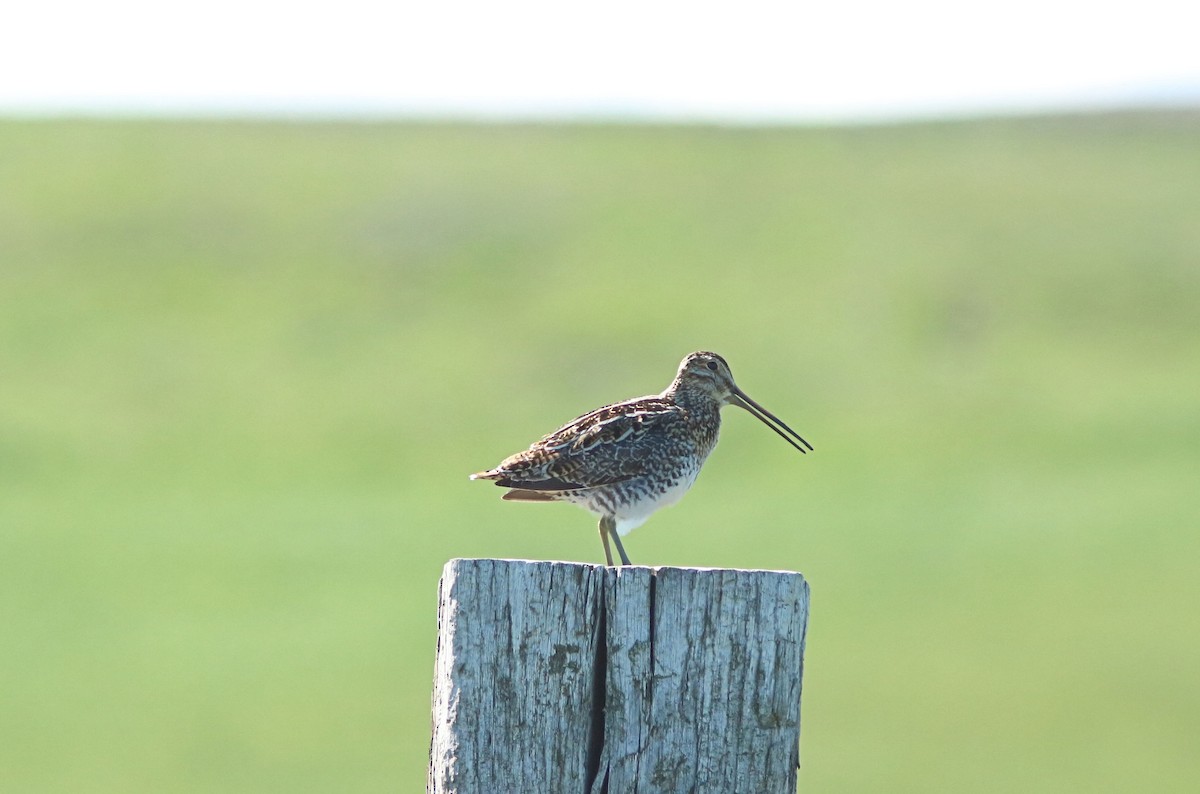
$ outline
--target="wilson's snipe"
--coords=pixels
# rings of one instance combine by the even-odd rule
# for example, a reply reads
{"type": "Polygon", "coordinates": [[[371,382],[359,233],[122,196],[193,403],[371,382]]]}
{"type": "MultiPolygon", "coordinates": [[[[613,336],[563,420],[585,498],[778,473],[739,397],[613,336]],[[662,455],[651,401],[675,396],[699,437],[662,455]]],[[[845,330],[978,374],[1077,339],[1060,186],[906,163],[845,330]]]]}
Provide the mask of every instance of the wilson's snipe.
{"type": "Polygon", "coordinates": [[[496,468],[470,475],[470,479],[487,479],[509,489],[502,498],[521,501],[568,501],[600,515],[599,527],[608,566],[613,564],[608,538],[612,537],[623,565],[631,564],[619,538],[643,523],[656,509],[676,503],[694,482],[705,460],[716,445],[720,424],[719,408],[729,404],[744,408],[803,453],[812,446],[771,413],[750,398],[735,383],[725,359],[713,352],[695,352],[684,358],[672,383],[660,394],[627,400],[586,413],[522,451],[503,460],[496,468]]]}

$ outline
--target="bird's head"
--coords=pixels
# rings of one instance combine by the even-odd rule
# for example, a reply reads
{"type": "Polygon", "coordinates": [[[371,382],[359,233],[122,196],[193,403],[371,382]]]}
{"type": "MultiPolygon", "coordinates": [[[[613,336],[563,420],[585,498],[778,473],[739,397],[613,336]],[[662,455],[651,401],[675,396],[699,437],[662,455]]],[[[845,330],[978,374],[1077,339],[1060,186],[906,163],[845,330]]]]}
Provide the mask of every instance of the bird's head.
{"type": "Polygon", "coordinates": [[[737,388],[727,362],[718,354],[699,350],[686,356],[681,363],[676,378],[676,383],[694,392],[699,392],[719,405],[729,404],[731,398],[736,392],[737,388]]]}
{"type": "Polygon", "coordinates": [[[713,402],[718,407],[734,405],[749,412],[802,452],[813,449],[808,443],[783,422],[752,399],[736,385],[729,367],[724,358],[714,352],[698,351],[687,355],[681,363],[675,379],[670,388],[677,393],[688,393],[713,402]]]}

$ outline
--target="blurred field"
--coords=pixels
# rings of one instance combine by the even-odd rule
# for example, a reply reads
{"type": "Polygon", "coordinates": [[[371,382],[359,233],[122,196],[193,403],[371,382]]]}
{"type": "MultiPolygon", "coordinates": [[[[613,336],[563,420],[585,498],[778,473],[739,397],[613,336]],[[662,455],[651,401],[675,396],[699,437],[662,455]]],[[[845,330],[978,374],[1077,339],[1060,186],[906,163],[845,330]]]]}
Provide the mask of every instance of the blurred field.
{"type": "Polygon", "coordinates": [[[586,409],[664,387],[683,353],[702,347],[725,354],[742,386],[817,447],[803,458],[747,415],[728,409],[722,442],[691,495],[628,537],[636,563],[800,569],[814,588],[805,687],[802,792],[1191,791],[1200,777],[1200,635],[1194,627],[1200,587],[1200,115],[1177,112],[860,128],[764,129],[194,122],[0,121],[0,790],[8,792],[235,792],[422,791],[428,740],[436,587],[442,563],[455,555],[602,560],[592,518],[574,507],[503,504],[496,489],[465,479],[586,409]]]}

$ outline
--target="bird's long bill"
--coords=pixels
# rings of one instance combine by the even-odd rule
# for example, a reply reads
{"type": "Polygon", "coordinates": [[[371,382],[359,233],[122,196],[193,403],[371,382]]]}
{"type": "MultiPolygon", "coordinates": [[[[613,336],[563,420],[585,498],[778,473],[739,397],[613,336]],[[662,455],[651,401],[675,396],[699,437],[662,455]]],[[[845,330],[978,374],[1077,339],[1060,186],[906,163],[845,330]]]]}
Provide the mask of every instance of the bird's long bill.
{"type": "Polygon", "coordinates": [[[765,424],[803,453],[814,448],[809,443],[777,417],[764,408],[739,389],[735,387],[729,401],[730,403],[746,410],[765,424]],[[797,444],[793,437],[804,445],[797,444]]]}

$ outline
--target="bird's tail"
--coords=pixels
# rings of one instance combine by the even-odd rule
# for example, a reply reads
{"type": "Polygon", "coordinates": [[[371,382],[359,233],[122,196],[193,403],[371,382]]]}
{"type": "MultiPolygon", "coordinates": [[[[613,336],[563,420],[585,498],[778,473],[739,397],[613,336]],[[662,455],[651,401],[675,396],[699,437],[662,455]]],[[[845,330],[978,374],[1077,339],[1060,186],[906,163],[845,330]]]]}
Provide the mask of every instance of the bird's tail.
{"type": "Polygon", "coordinates": [[[503,500],[538,502],[546,502],[557,501],[554,497],[546,492],[513,488],[504,493],[502,497],[503,500]]]}

